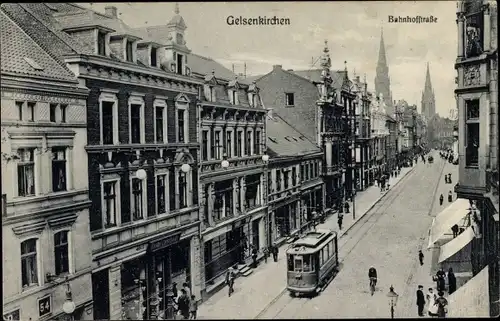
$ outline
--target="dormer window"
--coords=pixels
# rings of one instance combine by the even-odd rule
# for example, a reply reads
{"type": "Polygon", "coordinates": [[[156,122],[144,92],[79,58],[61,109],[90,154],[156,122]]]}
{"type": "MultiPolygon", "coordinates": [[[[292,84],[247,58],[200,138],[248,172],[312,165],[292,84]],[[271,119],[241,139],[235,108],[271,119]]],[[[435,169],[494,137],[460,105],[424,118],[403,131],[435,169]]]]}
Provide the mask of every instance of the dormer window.
{"type": "Polygon", "coordinates": [[[151,66],[156,67],[158,66],[157,61],[157,48],[152,47],[150,52],[150,56],[151,66]]]}
{"type": "Polygon", "coordinates": [[[106,56],[106,34],[100,31],[98,33],[97,39],[98,55],[106,56]]]}
{"type": "Polygon", "coordinates": [[[132,62],[134,61],[133,56],[133,42],[127,40],[126,43],[126,59],[128,62],[132,62]]]}
{"type": "Polygon", "coordinates": [[[231,89],[228,91],[230,103],[234,105],[240,104],[239,103],[238,94],[238,90],[236,89],[231,89]]]}
{"type": "Polygon", "coordinates": [[[206,85],[204,85],[204,92],[205,98],[207,101],[214,102],[216,101],[216,97],[215,88],[214,86],[206,85]]]}

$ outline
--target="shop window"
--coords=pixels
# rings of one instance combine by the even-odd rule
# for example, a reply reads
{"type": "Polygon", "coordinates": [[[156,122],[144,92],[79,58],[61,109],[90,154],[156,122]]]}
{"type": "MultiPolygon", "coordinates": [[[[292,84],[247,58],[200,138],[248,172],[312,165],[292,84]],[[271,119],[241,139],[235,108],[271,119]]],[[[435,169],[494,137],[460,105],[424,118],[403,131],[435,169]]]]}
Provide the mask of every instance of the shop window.
{"type": "Polygon", "coordinates": [[[37,245],[37,239],[30,239],[21,243],[21,263],[22,285],[23,289],[31,286],[38,285],[38,278],[37,245]]]}
{"type": "Polygon", "coordinates": [[[66,148],[61,148],[52,148],[52,188],[54,192],[65,191],[67,188],[66,184],[67,168],[66,152],[66,148]]]}
{"type": "Polygon", "coordinates": [[[54,244],[55,266],[55,274],[58,275],[69,272],[69,248],[68,244],[69,244],[68,240],[69,232],[67,231],[62,231],[54,234],[54,244]]]}
{"type": "Polygon", "coordinates": [[[34,157],[35,153],[34,149],[22,149],[18,150],[19,160],[17,165],[18,173],[18,196],[29,196],[35,194],[35,173],[34,171],[35,161],[34,157]]]}

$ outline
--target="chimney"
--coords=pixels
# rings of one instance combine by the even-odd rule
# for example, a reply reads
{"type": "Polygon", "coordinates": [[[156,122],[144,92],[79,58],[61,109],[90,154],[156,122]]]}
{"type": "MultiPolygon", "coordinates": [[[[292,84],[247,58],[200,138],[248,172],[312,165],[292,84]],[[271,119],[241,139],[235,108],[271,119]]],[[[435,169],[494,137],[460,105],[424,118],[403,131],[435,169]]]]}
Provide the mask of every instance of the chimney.
{"type": "Polygon", "coordinates": [[[272,119],[273,117],[273,108],[269,108],[267,109],[268,113],[267,112],[268,117],[272,119]]]}
{"type": "Polygon", "coordinates": [[[117,18],[117,8],[114,6],[108,6],[106,7],[105,8],[105,14],[113,18],[117,18]]]}
{"type": "Polygon", "coordinates": [[[273,69],[282,69],[282,65],[273,65],[273,69]]]}

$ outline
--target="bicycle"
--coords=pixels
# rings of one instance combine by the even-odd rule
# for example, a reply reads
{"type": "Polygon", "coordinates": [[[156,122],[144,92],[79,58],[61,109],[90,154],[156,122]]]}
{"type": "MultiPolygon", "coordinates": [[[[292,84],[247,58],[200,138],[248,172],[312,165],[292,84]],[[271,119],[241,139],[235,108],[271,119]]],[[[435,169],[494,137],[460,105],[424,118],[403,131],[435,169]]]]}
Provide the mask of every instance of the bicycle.
{"type": "Polygon", "coordinates": [[[374,294],[377,281],[377,278],[371,277],[370,280],[370,287],[371,295],[373,296],[374,294]]]}

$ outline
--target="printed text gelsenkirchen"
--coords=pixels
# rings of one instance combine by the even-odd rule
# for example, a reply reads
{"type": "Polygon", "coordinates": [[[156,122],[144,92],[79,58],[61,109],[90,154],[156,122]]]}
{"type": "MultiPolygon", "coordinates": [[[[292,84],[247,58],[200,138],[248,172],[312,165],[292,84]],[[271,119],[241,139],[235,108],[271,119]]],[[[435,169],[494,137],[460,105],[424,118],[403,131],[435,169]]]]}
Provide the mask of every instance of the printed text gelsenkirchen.
{"type": "Polygon", "coordinates": [[[438,19],[438,18],[431,15],[432,16],[419,16],[421,15],[415,16],[397,16],[389,15],[388,18],[388,22],[391,23],[418,23],[416,24],[425,23],[437,23],[438,19]]]}
{"type": "Polygon", "coordinates": [[[276,16],[272,17],[263,16],[253,17],[241,17],[243,16],[236,17],[231,15],[226,18],[227,24],[231,26],[235,25],[237,26],[241,25],[242,26],[269,26],[286,25],[290,25],[290,18],[280,18],[276,16]]]}

